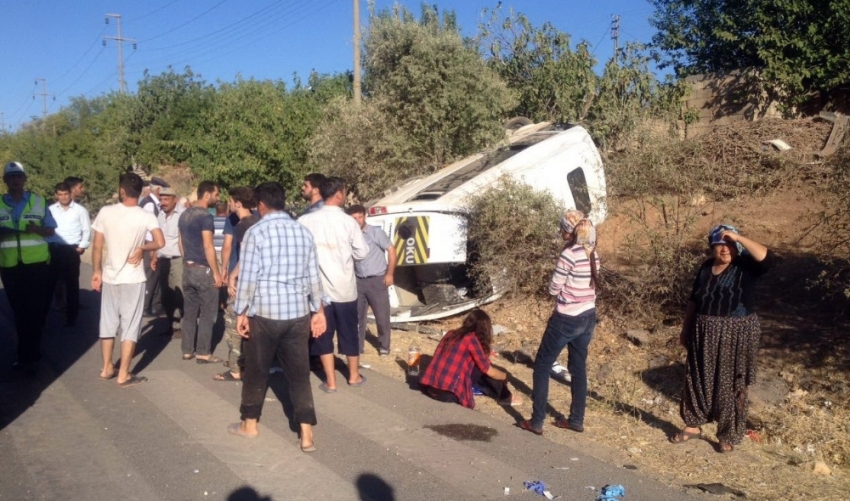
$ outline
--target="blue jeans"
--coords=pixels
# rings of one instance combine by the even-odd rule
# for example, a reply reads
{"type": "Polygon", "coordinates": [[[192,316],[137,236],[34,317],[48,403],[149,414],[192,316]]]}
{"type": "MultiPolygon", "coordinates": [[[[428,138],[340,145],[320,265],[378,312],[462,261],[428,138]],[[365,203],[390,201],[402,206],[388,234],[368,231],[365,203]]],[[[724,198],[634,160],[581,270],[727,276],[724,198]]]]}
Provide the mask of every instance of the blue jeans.
{"type": "Polygon", "coordinates": [[[535,429],[540,429],[545,419],[551,369],[564,347],[568,347],[568,369],[571,376],[571,395],[572,399],[568,421],[570,425],[579,429],[583,428],[587,394],[587,384],[586,363],[589,346],[597,321],[595,309],[573,317],[554,312],[548,321],[534,362],[532,399],[533,405],[531,424],[535,429]]]}

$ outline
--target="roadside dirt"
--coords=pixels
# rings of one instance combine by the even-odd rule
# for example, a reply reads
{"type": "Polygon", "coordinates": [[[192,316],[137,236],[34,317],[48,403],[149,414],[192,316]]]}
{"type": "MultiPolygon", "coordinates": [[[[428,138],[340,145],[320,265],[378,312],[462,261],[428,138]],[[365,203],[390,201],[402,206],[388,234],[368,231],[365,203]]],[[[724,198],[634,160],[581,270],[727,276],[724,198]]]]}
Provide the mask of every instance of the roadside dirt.
{"type": "MultiPolygon", "coordinates": [[[[652,325],[628,321],[600,307],[600,322],[590,349],[588,368],[590,394],[585,433],[580,434],[545,426],[545,439],[579,448],[601,459],[643,471],[646,475],[671,485],[719,482],[745,492],[748,499],[765,500],[845,499],[850,483],[850,393],[848,389],[850,325],[809,283],[821,270],[803,231],[819,207],[816,187],[797,187],[763,197],[742,197],[724,203],[698,203],[694,238],[702,238],[709,227],[722,221],[734,223],[743,233],[765,244],[779,256],[779,263],[760,284],[758,301],[763,330],[759,362],[759,382],[751,390],[750,434],[733,454],[718,454],[714,448],[713,425],[704,428],[706,440],[694,440],[682,445],[668,444],[667,437],[682,426],[677,406],[684,372],[684,351],[678,345],[679,320],[674,318],[652,325]],[[643,330],[641,345],[625,337],[628,330],[643,330]]],[[[526,401],[519,407],[503,408],[487,397],[477,397],[477,410],[511,422],[530,416],[531,362],[553,304],[532,299],[504,300],[484,307],[496,324],[509,331],[495,336],[493,362],[512,372],[514,386],[526,401]]],[[[393,356],[382,361],[370,347],[362,359],[373,370],[405,382],[405,359],[408,346],[415,341],[426,355],[432,353],[442,332],[459,326],[462,316],[420,326],[425,333],[393,331],[393,356]]],[[[612,215],[599,229],[601,259],[615,262],[622,253],[635,251],[626,247],[630,225],[627,207],[611,203],[612,215]]],[[[569,384],[552,379],[549,400],[554,412],[568,412],[570,399],[569,384]]],[[[566,365],[566,352],[558,359],[566,365]]]]}

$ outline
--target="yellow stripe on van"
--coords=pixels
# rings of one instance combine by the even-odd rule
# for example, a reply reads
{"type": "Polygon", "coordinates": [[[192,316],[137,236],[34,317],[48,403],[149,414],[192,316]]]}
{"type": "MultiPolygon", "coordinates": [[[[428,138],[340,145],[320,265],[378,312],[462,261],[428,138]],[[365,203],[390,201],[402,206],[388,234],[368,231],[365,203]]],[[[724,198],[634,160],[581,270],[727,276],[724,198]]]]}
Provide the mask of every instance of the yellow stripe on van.
{"type": "Polygon", "coordinates": [[[429,232],[430,216],[414,216],[412,217],[402,217],[396,219],[396,229],[393,236],[394,240],[394,244],[397,254],[397,266],[406,266],[424,264],[428,263],[430,254],[429,239],[429,232]]]}

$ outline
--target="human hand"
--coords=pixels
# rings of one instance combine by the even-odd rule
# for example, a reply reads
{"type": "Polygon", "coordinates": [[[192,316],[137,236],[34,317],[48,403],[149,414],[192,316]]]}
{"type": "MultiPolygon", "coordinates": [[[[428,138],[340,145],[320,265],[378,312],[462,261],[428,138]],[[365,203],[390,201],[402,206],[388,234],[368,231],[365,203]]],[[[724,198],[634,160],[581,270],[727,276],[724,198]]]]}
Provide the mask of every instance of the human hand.
{"type": "Polygon", "coordinates": [[[156,271],[158,264],[158,259],[155,258],[157,257],[152,257],[151,262],[151,270],[156,271]]]}
{"type": "Polygon", "coordinates": [[[394,276],[391,274],[386,274],[383,279],[383,284],[387,287],[392,286],[394,283],[394,276]]]}
{"type": "Polygon", "coordinates": [[[317,338],[324,334],[327,328],[326,318],[324,313],[325,312],[321,311],[313,314],[310,320],[312,337],[317,338]]]}
{"type": "Polygon", "coordinates": [[[85,249],[77,247],[76,250],[76,251],[79,255],[83,255],[85,253],[85,249]]]}
{"type": "Polygon", "coordinates": [[[242,314],[237,317],[237,322],[236,329],[237,327],[237,332],[242,338],[247,339],[249,338],[249,333],[250,331],[248,318],[246,314],[242,314]]]}
{"type": "Polygon", "coordinates": [[[94,291],[100,292],[102,287],[102,272],[94,272],[92,276],[91,285],[94,291]]]}
{"type": "Polygon", "coordinates": [[[141,247],[136,247],[128,257],[127,262],[129,264],[135,266],[142,262],[143,255],[144,251],[141,247]]]}
{"type": "Polygon", "coordinates": [[[721,232],[720,237],[725,241],[732,243],[736,243],[739,241],[740,235],[732,231],[726,230],[721,232]]]}
{"type": "Polygon", "coordinates": [[[215,273],[213,277],[214,281],[214,287],[219,288],[226,284],[225,283],[221,274],[215,273]]]}

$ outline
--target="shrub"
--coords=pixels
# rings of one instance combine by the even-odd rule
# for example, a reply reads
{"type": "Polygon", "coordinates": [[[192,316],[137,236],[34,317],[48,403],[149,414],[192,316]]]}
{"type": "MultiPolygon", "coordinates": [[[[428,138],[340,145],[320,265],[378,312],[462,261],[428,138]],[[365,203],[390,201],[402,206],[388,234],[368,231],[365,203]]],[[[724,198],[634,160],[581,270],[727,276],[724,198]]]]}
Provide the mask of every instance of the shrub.
{"type": "Polygon", "coordinates": [[[471,269],[469,274],[479,288],[493,285],[509,294],[535,294],[547,296],[547,287],[562,245],[558,232],[558,223],[562,210],[548,191],[537,191],[533,187],[505,177],[495,186],[473,197],[467,206],[468,236],[471,269]]]}

